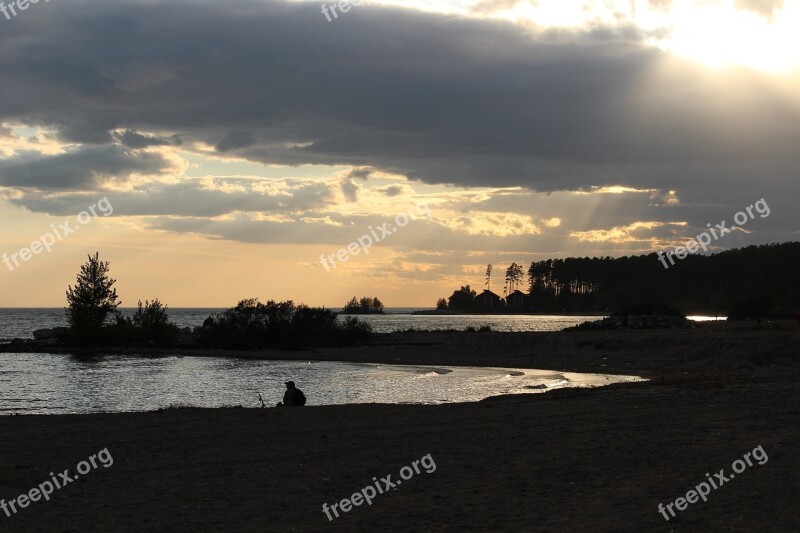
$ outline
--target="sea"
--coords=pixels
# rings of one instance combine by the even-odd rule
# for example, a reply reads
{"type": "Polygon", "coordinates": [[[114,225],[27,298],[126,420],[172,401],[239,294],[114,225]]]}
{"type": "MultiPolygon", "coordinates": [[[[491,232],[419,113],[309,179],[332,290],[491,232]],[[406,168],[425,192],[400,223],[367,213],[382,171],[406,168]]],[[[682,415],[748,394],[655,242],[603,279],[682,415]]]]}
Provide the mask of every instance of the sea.
{"type": "MultiPolygon", "coordinates": [[[[145,411],[174,407],[261,407],[260,395],[270,409],[281,399],[285,381],[293,379],[309,398],[309,405],[368,403],[391,403],[436,404],[475,401],[499,394],[539,393],[563,387],[592,387],[641,379],[633,376],[559,372],[544,370],[454,366],[392,365],[343,362],[258,360],[218,357],[192,357],[179,354],[151,357],[110,353],[89,358],[63,354],[29,353],[0,353],[0,415],[34,415],[145,411]]],[[[501,315],[413,315],[414,309],[388,309],[386,315],[359,316],[372,324],[375,331],[462,329],[487,325],[496,331],[554,331],[602,317],[592,316],[501,315]]],[[[64,309],[0,309],[0,339],[30,338],[34,330],[66,325],[64,309]]],[[[197,327],[209,316],[222,309],[169,309],[170,320],[180,327],[197,327]]],[[[124,308],[123,313],[132,314],[134,310],[124,308]]]]}
{"type": "MultiPolygon", "coordinates": [[[[476,315],[421,315],[412,313],[423,308],[388,308],[383,315],[358,315],[358,318],[370,323],[376,333],[385,333],[412,329],[419,330],[463,330],[469,327],[489,326],[495,331],[557,331],[591,320],[600,320],[603,315],[476,315]]],[[[64,308],[6,308],[0,310],[0,342],[7,342],[14,338],[32,338],[34,330],[67,325],[64,308]]],[[[204,320],[213,314],[225,311],[217,308],[169,308],[168,313],[170,321],[182,328],[201,326],[204,320]]],[[[130,316],[135,312],[135,308],[120,308],[123,314],[130,316]]],[[[333,307],[332,311],[342,311],[333,307]]]]}

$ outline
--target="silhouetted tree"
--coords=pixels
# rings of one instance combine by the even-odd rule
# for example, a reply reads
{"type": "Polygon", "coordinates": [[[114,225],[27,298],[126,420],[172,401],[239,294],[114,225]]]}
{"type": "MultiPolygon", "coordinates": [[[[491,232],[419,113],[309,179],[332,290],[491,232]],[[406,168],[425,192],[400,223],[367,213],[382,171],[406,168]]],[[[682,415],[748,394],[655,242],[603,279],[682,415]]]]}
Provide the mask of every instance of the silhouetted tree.
{"type": "Polygon", "coordinates": [[[82,265],[76,281],[75,287],[69,286],[66,295],[68,303],[66,314],[72,335],[76,338],[86,340],[96,334],[101,328],[110,314],[116,314],[117,307],[122,303],[118,301],[116,289],[112,288],[116,281],[108,276],[109,262],[100,260],[98,251],[94,256],[89,255],[86,263],[82,265]]]}
{"type": "Polygon", "coordinates": [[[800,243],[784,243],[771,245],[751,246],[710,255],[690,255],[666,269],[656,254],[614,258],[609,257],[550,259],[532,262],[528,270],[529,288],[533,309],[539,311],[614,310],[645,302],[659,302],[685,312],[702,312],[715,315],[725,313],[731,316],[766,316],[770,314],[789,316],[800,300],[800,243]],[[763,295],[771,295],[769,303],[763,295]]]}
{"type": "Polygon", "coordinates": [[[461,286],[460,290],[454,292],[448,299],[448,308],[455,310],[461,310],[470,308],[473,304],[476,295],[475,291],[471,290],[469,285],[461,286]]]}
{"type": "Polygon", "coordinates": [[[384,305],[378,298],[362,297],[359,301],[355,296],[347,302],[343,308],[343,314],[382,314],[384,311],[384,305]]]}

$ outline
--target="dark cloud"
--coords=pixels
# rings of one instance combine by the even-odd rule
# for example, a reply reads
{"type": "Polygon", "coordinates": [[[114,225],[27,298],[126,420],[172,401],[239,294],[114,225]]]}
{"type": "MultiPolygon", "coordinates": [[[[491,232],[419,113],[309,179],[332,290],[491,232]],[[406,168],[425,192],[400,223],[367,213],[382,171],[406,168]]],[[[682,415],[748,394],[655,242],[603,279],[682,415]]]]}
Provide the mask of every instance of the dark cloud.
{"type": "Polygon", "coordinates": [[[173,171],[173,164],[161,154],[134,150],[128,150],[116,145],[81,147],[62,154],[51,156],[43,156],[38,153],[27,152],[10,159],[0,160],[0,185],[11,187],[51,190],[98,189],[109,180],[123,180],[133,174],[154,175],[173,171]]]}
{"type": "MultiPolygon", "coordinates": [[[[303,213],[321,208],[333,202],[333,183],[297,179],[277,180],[258,180],[242,178],[215,178],[210,183],[200,179],[190,179],[174,184],[152,183],[139,186],[129,191],[113,191],[103,192],[114,207],[114,216],[156,216],[169,215],[189,217],[215,217],[235,213],[290,214],[296,212],[303,213]]],[[[97,193],[81,193],[59,194],[29,192],[8,201],[33,211],[55,215],[71,215],[80,211],[96,199],[97,193]]]]}
{"type": "MultiPolygon", "coordinates": [[[[167,131],[179,134],[188,142],[199,141],[236,156],[271,164],[343,164],[402,174],[428,183],[519,186],[545,191],[581,189],[597,185],[621,184],[639,188],[677,189],[685,199],[735,205],[754,196],[796,197],[800,127],[795,87],[785,81],[785,92],[768,90],[775,81],[746,70],[711,72],[641,44],[635,28],[536,33],[504,22],[462,18],[366,5],[329,24],[313,3],[139,0],[122,3],[95,3],[80,10],[67,3],[51,3],[14,20],[0,34],[0,73],[4,86],[0,117],[23,123],[56,126],[64,138],[89,143],[107,143],[110,130],[167,131]]],[[[87,182],[66,174],[66,183],[87,182]]]]}
{"type": "Polygon", "coordinates": [[[220,152],[225,152],[247,147],[254,144],[253,133],[248,131],[240,131],[236,130],[228,133],[216,144],[216,150],[220,152]]]}

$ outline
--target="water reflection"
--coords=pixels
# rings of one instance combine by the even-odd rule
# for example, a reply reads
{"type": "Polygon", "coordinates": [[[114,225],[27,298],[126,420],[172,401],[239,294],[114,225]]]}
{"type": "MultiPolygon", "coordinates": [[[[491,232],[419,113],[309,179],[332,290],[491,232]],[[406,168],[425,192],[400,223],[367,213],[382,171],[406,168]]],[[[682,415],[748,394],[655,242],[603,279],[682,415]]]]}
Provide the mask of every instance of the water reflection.
{"type": "Polygon", "coordinates": [[[88,359],[56,354],[0,354],[0,414],[20,413],[29,414],[107,412],[152,410],[173,405],[212,407],[243,405],[249,407],[257,407],[257,396],[260,392],[269,406],[281,400],[285,381],[292,379],[305,391],[311,405],[358,403],[432,403],[474,401],[498,394],[539,392],[565,386],[596,386],[639,379],[634,377],[567,373],[538,370],[493,368],[409,366],[332,362],[274,361],[170,356],[158,358],[115,356],[88,359]]]}

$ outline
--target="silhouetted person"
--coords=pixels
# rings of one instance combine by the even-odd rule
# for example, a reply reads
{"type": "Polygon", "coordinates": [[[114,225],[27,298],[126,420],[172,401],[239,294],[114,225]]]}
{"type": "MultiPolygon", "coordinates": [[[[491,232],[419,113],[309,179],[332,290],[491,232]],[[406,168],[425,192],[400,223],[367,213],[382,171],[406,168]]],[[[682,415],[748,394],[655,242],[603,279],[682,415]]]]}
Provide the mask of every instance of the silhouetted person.
{"type": "Polygon", "coordinates": [[[306,398],[304,394],[300,389],[296,388],[295,383],[292,381],[285,382],[287,389],[284,394],[282,405],[285,406],[304,406],[306,402],[306,398]]]}

